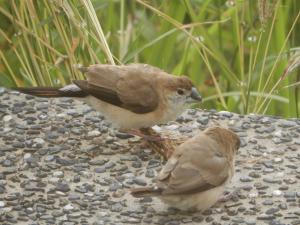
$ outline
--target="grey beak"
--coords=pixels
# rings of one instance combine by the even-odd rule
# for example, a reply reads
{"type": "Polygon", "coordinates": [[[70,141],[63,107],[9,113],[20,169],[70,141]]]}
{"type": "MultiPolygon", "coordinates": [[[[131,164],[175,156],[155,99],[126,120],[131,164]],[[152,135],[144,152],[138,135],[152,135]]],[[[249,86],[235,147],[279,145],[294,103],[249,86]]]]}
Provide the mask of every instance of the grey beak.
{"type": "Polygon", "coordinates": [[[192,87],[191,94],[190,96],[193,100],[201,102],[202,100],[202,98],[198,91],[195,87],[192,87]]]}

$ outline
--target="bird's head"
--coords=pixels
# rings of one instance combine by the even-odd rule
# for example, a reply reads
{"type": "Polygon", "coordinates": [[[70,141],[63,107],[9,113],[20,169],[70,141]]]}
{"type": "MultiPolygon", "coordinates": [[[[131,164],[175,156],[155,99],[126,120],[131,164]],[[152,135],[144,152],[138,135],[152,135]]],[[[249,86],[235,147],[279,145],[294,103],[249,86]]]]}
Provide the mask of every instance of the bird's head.
{"type": "Polygon", "coordinates": [[[226,146],[225,150],[229,151],[233,151],[233,153],[236,153],[240,146],[240,139],[238,135],[234,132],[229,129],[224,128],[217,126],[208,128],[204,131],[206,135],[207,135],[214,139],[215,141],[224,146],[226,146]]]}
{"type": "Polygon", "coordinates": [[[164,87],[164,94],[169,104],[175,105],[179,106],[179,107],[188,103],[199,102],[201,102],[202,98],[198,91],[189,78],[185,76],[177,77],[172,76],[172,77],[168,79],[163,83],[164,87]]]}

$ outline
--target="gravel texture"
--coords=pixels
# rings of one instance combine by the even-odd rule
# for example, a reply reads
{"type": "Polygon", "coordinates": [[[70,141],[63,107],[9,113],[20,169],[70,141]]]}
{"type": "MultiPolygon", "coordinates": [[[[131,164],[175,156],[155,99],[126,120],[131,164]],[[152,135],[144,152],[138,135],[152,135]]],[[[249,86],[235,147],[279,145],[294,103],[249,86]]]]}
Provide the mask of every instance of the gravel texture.
{"type": "Polygon", "coordinates": [[[83,103],[68,98],[52,99],[37,98],[0,88],[0,224],[61,224],[68,225],[77,224],[110,225],[129,224],[151,224],[168,225],[191,224],[209,224],[213,225],[224,224],[266,224],[275,225],[288,224],[295,225],[300,224],[300,120],[294,119],[285,120],[280,118],[254,115],[243,116],[227,112],[188,110],[174,122],[161,126],[155,126],[156,130],[166,136],[187,138],[208,127],[217,124],[231,128],[241,137],[242,146],[238,153],[236,164],[236,174],[227,191],[238,190],[230,201],[217,204],[212,208],[204,212],[187,213],[170,208],[155,198],[134,199],[129,193],[129,188],[149,185],[164,163],[160,157],[142,144],[139,138],[119,132],[111,128],[110,123],[104,120],[102,116],[83,103]]]}

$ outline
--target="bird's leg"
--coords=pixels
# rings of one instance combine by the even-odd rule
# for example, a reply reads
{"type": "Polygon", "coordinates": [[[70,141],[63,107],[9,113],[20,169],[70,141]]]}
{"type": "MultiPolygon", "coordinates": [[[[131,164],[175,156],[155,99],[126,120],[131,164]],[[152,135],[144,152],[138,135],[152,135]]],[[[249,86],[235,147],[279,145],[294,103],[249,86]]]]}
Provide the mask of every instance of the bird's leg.
{"type": "Polygon", "coordinates": [[[143,129],[145,129],[147,128],[143,128],[139,130],[135,129],[126,130],[126,133],[133,135],[138,136],[142,138],[147,141],[164,141],[164,138],[163,138],[158,134],[157,133],[153,134],[145,134],[143,129]]]}
{"type": "Polygon", "coordinates": [[[151,137],[148,139],[146,137],[146,140],[151,141],[156,141],[161,142],[159,141],[164,141],[167,139],[163,137],[161,137],[161,135],[151,128],[150,127],[148,128],[140,128],[140,130],[139,131],[147,137],[151,137]]]}
{"type": "Polygon", "coordinates": [[[124,130],[120,132],[122,132],[141,137],[143,139],[144,139],[149,147],[161,155],[166,160],[171,156],[173,152],[175,147],[174,144],[171,139],[162,137],[156,131],[151,128],[142,128],[138,130],[136,129],[131,129],[124,131],[124,130]]]}
{"type": "Polygon", "coordinates": [[[242,188],[242,187],[238,188],[237,188],[230,192],[225,193],[219,198],[218,202],[226,202],[230,200],[236,196],[237,196],[237,195],[242,188]]]}
{"type": "Polygon", "coordinates": [[[144,128],[140,129],[140,131],[145,134],[151,136],[158,137],[162,140],[158,141],[154,140],[146,140],[149,147],[153,149],[155,151],[162,155],[165,160],[167,160],[172,154],[174,150],[174,144],[171,139],[166,138],[162,138],[156,131],[151,128],[144,128]]]}

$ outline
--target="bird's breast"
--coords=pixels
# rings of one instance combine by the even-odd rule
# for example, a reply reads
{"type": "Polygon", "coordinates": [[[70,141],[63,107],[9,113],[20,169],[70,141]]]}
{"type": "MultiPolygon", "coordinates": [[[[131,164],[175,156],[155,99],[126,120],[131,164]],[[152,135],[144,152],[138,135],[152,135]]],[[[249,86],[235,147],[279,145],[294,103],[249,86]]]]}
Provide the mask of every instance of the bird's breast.
{"type": "Polygon", "coordinates": [[[174,120],[181,114],[182,114],[185,109],[185,105],[181,104],[167,104],[165,108],[166,108],[166,109],[163,114],[164,121],[162,122],[166,122],[174,120]]]}

